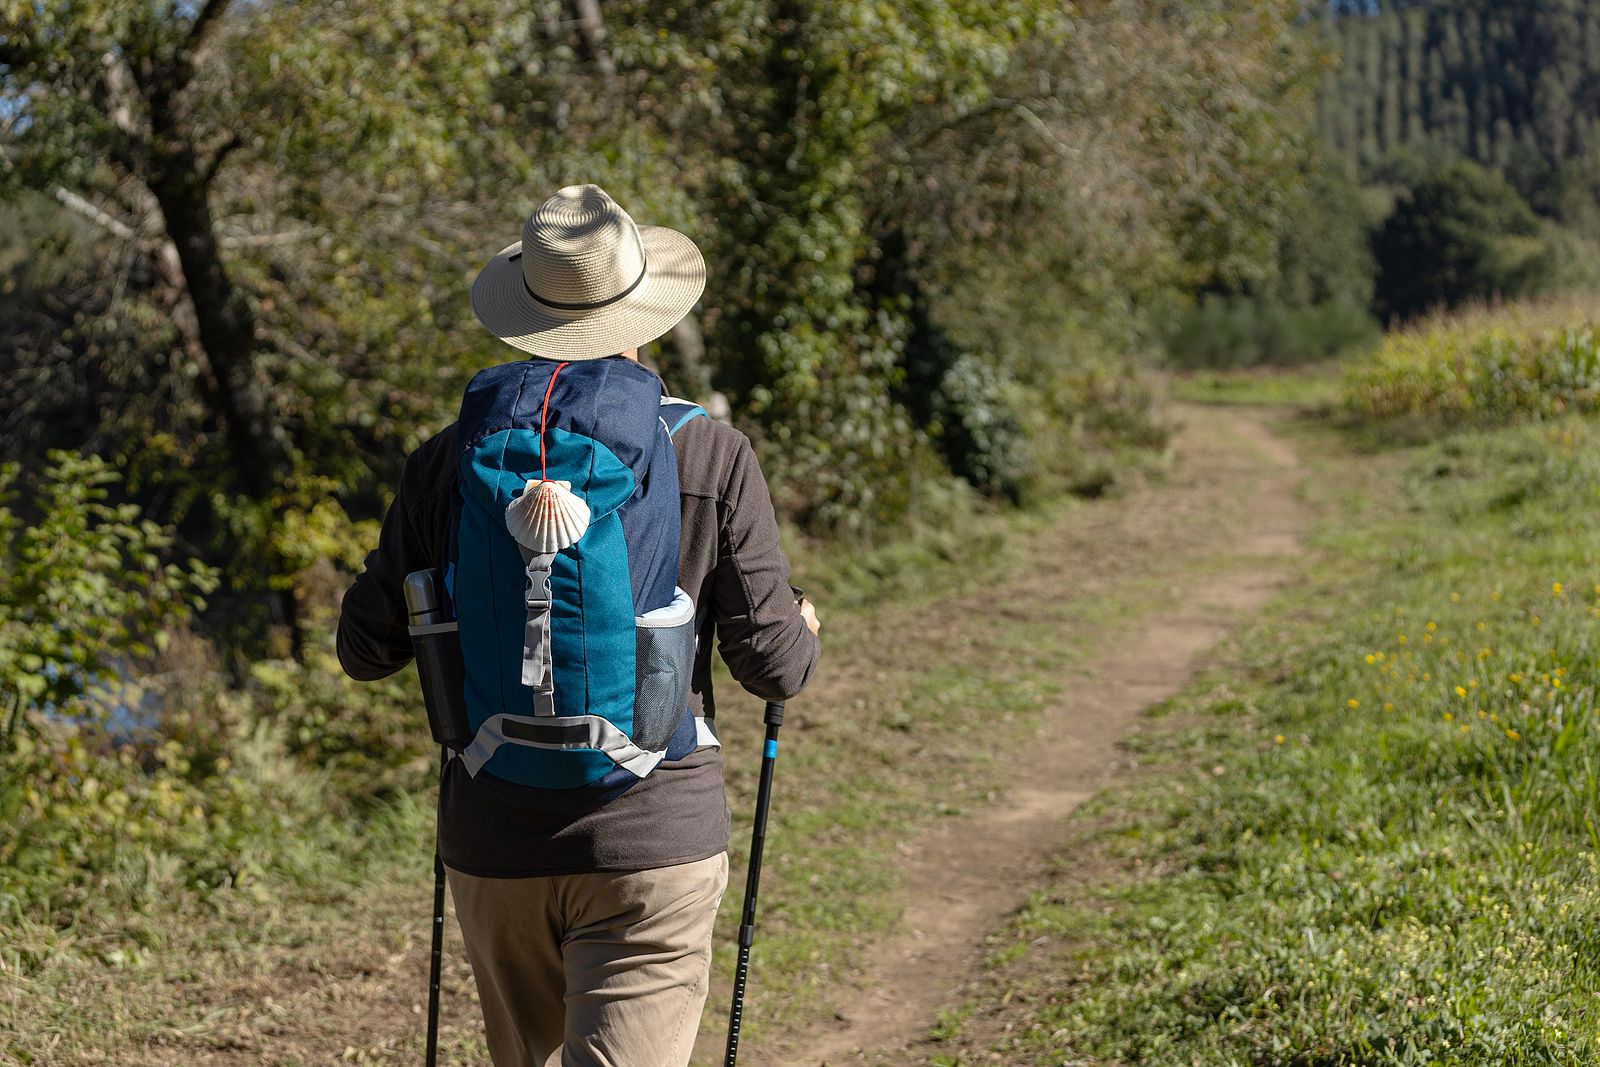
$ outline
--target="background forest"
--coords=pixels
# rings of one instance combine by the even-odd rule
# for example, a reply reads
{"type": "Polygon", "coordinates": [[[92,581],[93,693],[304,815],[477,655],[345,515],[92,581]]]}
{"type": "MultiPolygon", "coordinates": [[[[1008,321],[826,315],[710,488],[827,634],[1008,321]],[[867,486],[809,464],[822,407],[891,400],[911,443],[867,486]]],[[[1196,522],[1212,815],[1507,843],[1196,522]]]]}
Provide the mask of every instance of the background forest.
{"type": "MultiPolygon", "coordinates": [[[[1600,6],[1583,0],[1080,0],[727,0],[701,4],[638,0],[337,0],[0,0],[0,826],[0,969],[30,977],[81,964],[137,968],[167,945],[171,915],[226,914],[290,885],[314,896],[379,848],[412,848],[432,770],[408,675],[365,687],[344,680],[331,651],[338,599],[370,547],[406,453],[450,421],[473,371],[512,356],[470,314],[469,281],[545,196],[572,181],[600,183],[639,220],[685,230],[705,252],[711,278],[697,312],[645,354],[676,394],[701,399],[754,439],[808,589],[845,609],[916,583],[921,564],[1000,543],[1063,498],[1117,495],[1170,462],[1169,371],[1300,365],[1382,348],[1353,405],[1368,415],[1482,411],[1504,396],[1505,367],[1594,350],[1594,337],[1493,347],[1496,370],[1463,386],[1455,339],[1396,333],[1442,309],[1588,288],[1600,281],[1600,6]]],[[[1545,415],[1599,406],[1591,374],[1545,415]]]]}

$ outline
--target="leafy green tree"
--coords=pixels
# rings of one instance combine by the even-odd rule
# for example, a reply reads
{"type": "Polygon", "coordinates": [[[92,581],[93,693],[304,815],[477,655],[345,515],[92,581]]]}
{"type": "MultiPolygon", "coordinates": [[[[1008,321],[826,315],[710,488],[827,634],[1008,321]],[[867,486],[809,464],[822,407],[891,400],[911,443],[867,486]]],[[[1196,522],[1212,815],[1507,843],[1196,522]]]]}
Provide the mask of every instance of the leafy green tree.
{"type": "Polygon", "coordinates": [[[150,264],[170,292],[170,312],[181,342],[182,374],[193,377],[209,414],[219,423],[239,487],[262,497],[290,472],[289,446],[271,409],[259,371],[255,314],[223,254],[210,194],[219,170],[240,139],[207,68],[227,0],[208,0],[194,9],[166,2],[39,4],[24,0],[0,3],[0,92],[10,148],[0,178],[7,186],[44,190],[118,239],[145,244],[150,264]]]}
{"type": "Polygon", "coordinates": [[[1472,300],[1514,295],[1537,283],[1547,252],[1539,219],[1501,175],[1466,161],[1459,161],[1414,179],[1373,241],[1378,271],[1377,294],[1380,313],[1389,319],[1403,318],[1472,300]]]}

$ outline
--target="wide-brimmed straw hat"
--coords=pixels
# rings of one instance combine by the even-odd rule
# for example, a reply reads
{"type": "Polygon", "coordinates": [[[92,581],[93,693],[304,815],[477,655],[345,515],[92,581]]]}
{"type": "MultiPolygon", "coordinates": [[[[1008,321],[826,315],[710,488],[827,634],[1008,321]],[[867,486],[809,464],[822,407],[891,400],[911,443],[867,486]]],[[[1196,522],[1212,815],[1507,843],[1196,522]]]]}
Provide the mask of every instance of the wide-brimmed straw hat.
{"type": "Polygon", "coordinates": [[[531,215],[523,227],[523,239],[497,253],[479,273],[470,293],[473,309],[480,322],[504,342],[538,357],[575,361],[620,354],[662,336],[687,314],[703,291],[706,273],[703,257],[690,238],[667,227],[640,226],[607,194],[594,184],[564,187],[531,215]]]}

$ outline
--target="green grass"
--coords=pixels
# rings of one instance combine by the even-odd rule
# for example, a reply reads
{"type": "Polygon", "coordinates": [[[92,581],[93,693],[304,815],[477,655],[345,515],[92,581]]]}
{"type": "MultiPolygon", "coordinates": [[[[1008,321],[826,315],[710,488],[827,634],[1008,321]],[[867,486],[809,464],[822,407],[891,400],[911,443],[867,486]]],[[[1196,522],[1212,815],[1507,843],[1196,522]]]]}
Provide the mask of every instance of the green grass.
{"type": "Polygon", "coordinates": [[[1136,783],[1102,796],[1083,814],[1084,838],[993,948],[993,993],[973,1003],[936,1063],[1236,1065],[1576,1065],[1600,1062],[1600,731],[1595,689],[1600,673],[1600,545],[1589,531],[1600,496],[1600,425],[1571,419],[1551,425],[1455,434],[1428,445],[1359,453],[1329,431],[1310,431],[1311,493],[1325,515],[1314,564],[1268,616],[1241,636],[1214,674],[1168,705],[1134,749],[1147,771],[1136,783]],[[1087,887],[1068,875],[1089,863],[1107,872],[1087,887]]]}
{"type": "Polygon", "coordinates": [[[1321,409],[1331,408],[1339,401],[1342,363],[1335,361],[1307,369],[1289,370],[1268,369],[1194,371],[1173,375],[1168,386],[1175,399],[1198,404],[1239,404],[1321,409]]]}

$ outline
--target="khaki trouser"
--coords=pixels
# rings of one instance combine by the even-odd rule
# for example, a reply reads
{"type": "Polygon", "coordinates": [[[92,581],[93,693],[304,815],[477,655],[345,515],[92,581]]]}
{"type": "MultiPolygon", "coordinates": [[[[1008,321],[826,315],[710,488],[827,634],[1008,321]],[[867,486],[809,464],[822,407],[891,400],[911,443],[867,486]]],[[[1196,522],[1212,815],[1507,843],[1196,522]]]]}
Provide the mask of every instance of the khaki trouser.
{"type": "Polygon", "coordinates": [[[449,870],[449,882],[481,1001],[490,1055],[496,1067],[686,1067],[707,995],[713,921],[727,882],[728,856],[722,854],[702,861],[639,872],[597,873],[508,879],[479,877],[449,870]]]}

